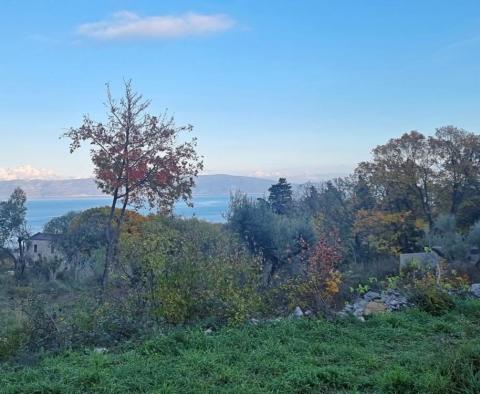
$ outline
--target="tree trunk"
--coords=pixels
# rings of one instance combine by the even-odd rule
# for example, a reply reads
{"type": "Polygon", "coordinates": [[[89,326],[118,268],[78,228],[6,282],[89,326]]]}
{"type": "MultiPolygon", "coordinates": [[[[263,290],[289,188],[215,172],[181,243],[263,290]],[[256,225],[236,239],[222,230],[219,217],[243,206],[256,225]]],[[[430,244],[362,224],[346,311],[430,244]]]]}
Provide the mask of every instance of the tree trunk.
{"type": "Polygon", "coordinates": [[[19,279],[23,276],[25,268],[24,242],[23,238],[19,237],[18,236],[17,242],[18,240],[19,254],[18,262],[16,258],[14,259],[15,263],[15,273],[19,279]]]}
{"type": "Polygon", "coordinates": [[[102,288],[104,289],[108,282],[109,271],[114,257],[114,242],[115,236],[114,231],[113,222],[115,215],[116,205],[118,198],[118,189],[115,189],[114,195],[110,211],[110,213],[106,230],[107,248],[104,264],[104,268],[101,280],[102,288]]]}
{"type": "Polygon", "coordinates": [[[120,232],[124,219],[126,208],[128,204],[128,190],[127,190],[123,199],[123,202],[120,214],[118,218],[115,218],[115,210],[116,204],[118,200],[117,196],[118,194],[116,191],[112,205],[109,219],[109,223],[107,227],[107,239],[108,243],[103,275],[102,276],[102,288],[105,288],[108,282],[108,279],[111,268],[113,266],[116,259],[120,232]],[[117,225],[114,228],[113,224],[114,218],[117,225]]]}
{"type": "Polygon", "coordinates": [[[457,212],[459,206],[462,199],[462,193],[460,189],[460,185],[458,183],[454,183],[452,192],[450,213],[454,216],[457,212]]]}

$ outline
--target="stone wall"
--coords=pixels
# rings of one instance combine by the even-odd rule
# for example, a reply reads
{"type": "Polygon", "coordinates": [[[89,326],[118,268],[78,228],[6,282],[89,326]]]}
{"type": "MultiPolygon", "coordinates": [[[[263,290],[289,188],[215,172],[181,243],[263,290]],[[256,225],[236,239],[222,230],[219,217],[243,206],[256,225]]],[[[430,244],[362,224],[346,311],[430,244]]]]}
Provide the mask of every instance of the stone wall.
{"type": "Polygon", "coordinates": [[[63,257],[61,253],[53,247],[53,252],[52,249],[52,245],[51,241],[43,240],[33,240],[29,242],[26,253],[27,260],[34,262],[36,262],[43,258],[48,260],[57,258],[60,259],[63,257]],[[35,250],[35,244],[36,246],[36,253],[35,250]]]}

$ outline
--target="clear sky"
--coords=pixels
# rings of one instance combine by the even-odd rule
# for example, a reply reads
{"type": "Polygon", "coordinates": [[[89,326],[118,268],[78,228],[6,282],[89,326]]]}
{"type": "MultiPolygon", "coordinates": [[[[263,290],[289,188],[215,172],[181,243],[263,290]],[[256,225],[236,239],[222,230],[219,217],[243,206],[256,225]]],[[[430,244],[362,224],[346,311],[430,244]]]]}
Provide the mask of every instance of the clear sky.
{"type": "Polygon", "coordinates": [[[480,131],[480,0],[455,0],[367,0],[333,1],[311,0],[147,1],[107,0],[103,1],[1,0],[0,12],[0,169],[28,164],[67,176],[89,176],[91,169],[86,151],[69,155],[66,141],[57,139],[66,127],[79,125],[83,113],[102,121],[105,83],[109,81],[115,93],[120,93],[122,78],[132,78],[136,89],[153,100],[152,111],[161,112],[165,107],[181,123],[193,123],[207,172],[214,173],[285,175],[306,177],[329,173],[349,172],[357,162],[367,159],[374,146],[413,128],[430,135],[436,127],[452,124],[474,131],[480,131]]]}

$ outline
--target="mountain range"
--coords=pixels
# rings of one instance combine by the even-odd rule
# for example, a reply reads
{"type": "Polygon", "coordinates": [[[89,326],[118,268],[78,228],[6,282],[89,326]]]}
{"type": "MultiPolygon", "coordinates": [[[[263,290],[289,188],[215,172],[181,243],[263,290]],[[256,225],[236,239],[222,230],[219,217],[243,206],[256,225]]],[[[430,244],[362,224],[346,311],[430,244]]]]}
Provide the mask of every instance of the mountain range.
{"type": "MultiPolygon", "coordinates": [[[[104,195],[97,187],[92,177],[83,179],[45,180],[36,179],[34,180],[20,180],[22,179],[0,181],[0,200],[7,198],[17,186],[21,188],[26,192],[28,199],[50,199],[57,198],[61,199],[76,198],[100,197],[104,195]]],[[[248,194],[259,194],[266,193],[269,187],[277,181],[269,179],[221,174],[214,175],[201,175],[196,180],[196,185],[193,191],[194,195],[214,196],[227,195],[236,191],[241,191],[248,194]]]]}

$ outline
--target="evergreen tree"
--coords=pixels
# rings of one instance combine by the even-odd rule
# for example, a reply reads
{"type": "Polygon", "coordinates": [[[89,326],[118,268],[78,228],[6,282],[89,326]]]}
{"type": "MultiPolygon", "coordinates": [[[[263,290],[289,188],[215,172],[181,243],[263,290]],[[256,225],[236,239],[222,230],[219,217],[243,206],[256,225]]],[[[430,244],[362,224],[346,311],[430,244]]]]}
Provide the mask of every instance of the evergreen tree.
{"type": "Polygon", "coordinates": [[[275,213],[283,215],[288,213],[292,209],[293,205],[292,189],[291,185],[287,182],[286,178],[280,178],[278,182],[270,187],[268,190],[270,194],[268,198],[270,205],[275,213]]]}

